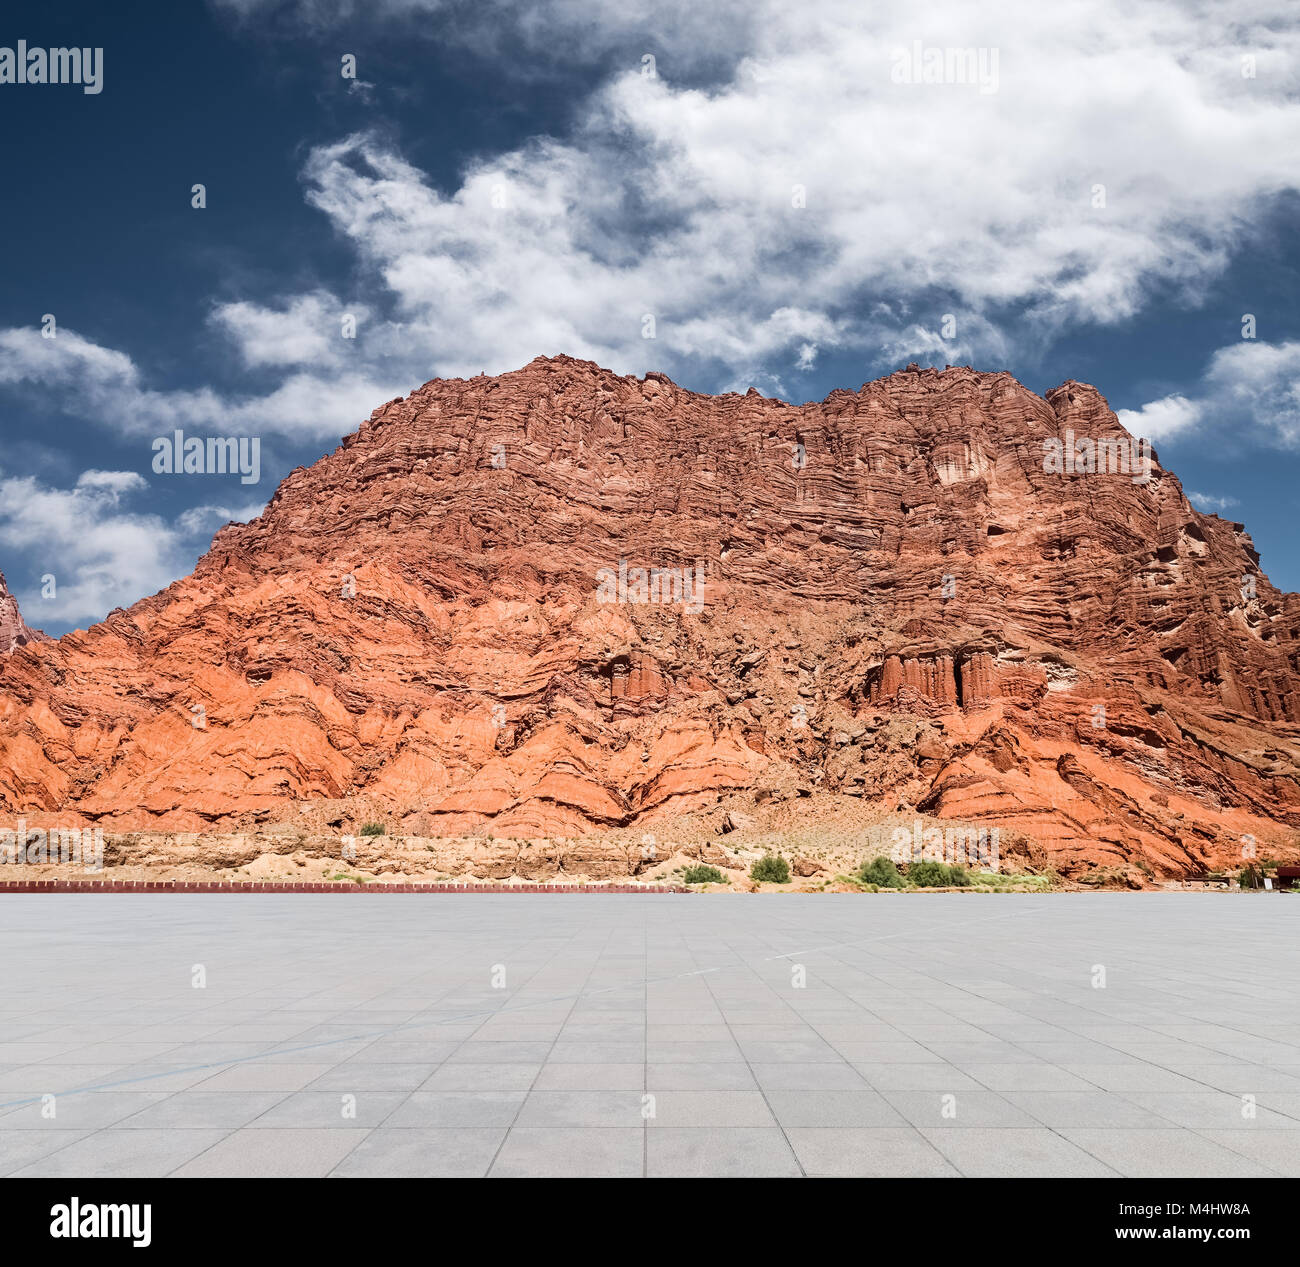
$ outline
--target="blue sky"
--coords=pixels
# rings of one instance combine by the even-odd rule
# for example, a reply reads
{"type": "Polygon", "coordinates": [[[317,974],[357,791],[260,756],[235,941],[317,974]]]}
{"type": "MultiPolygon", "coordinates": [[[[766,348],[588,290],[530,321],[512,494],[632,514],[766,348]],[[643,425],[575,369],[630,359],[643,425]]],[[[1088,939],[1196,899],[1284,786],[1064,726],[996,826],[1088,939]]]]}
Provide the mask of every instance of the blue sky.
{"type": "Polygon", "coordinates": [[[800,403],[875,378],[911,361],[1009,370],[1038,393],[1070,377],[1094,382],[1133,431],[1149,437],[1201,507],[1247,523],[1275,584],[1300,589],[1294,522],[1300,457],[1300,65],[1300,19],[1282,0],[1143,5],[1005,0],[994,17],[954,0],[927,5],[761,0],[482,0],[212,0],[209,4],[9,5],[0,47],[102,47],[103,86],[0,83],[5,263],[0,284],[0,565],[30,622],[56,634],[94,622],[189,571],[223,521],[256,515],[286,472],[329,451],[377,405],[435,376],[508,371],[543,353],[589,357],[623,374],[659,369],[696,391],[759,389],[800,403]],[[153,440],[182,426],[188,436],[257,436],[261,476],[155,474],[153,440]],[[979,53],[983,81],[909,73],[916,49],[979,53]]]}

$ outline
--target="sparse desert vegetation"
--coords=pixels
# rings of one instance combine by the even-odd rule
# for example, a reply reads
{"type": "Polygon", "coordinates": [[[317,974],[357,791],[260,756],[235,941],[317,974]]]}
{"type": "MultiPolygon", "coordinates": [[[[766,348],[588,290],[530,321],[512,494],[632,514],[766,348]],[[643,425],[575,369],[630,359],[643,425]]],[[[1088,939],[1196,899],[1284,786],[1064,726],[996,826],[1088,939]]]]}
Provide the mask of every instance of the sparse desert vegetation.
{"type": "Polygon", "coordinates": [[[838,876],[836,880],[846,886],[869,892],[954,888],[991,892],[1046,892],[1059,885],[1059,878],[1049,874],[973,871],[959,865],[942,863],[936,860],[919,860],[899,866],[890,859],[878,855],[862,865],[852,876],[838,876]]]}
{"type": "Polygon", "coordinates": [[[768,854],[756,861],[751,868],[750,877],[757,883],[765,883],[786,884],[790,882],[790,866],[784,857],[768,854]]]}
{"type": "MultiPolygon", "coordinates": [[[[1194,888],[1198,891],[1259,887],[1288,856],[1287,842],[1270,842],[1257,859],[1198,875],[1196,885],[1134,866],[1091,867],[1064,878],[1051,869],[1049,853],[1031,838],[1013,830],[1001,833],[995,870],[968,854],[967,866],[909,857],[911,842],[941,827],[945,834],[973,833],[972,824],[889,812],[840,797],[808,798],[742,809],[733,801],[654,822],[654,850],[648,851],[642,826],[576,836],[503,837],[487,829],[458,838],[421,835],[385,818],[377,804],[330,801],[306,806],[292,821],[258,824],[240,832],[106,832],[102,879],[138,880],[329,881],[343,884],[418,881],[675,885],[718,896],[759,890],[815,893],[1044,892],[1078,889],[1194,888]],[[805,821],[805,807],[812,804],[814,821],[805,821]]],[[[26,869],[30,878],[78,877],[78,869],[52,865],[26,869]]]]}
{"type": "Polygon", "coordinates": [[[680,873],[683,883],[690,884],[725,883],[727,878],[722,871],[711,865],[699,864],[683,868],[680,873]]]}
{"type": "Polygon", "coordinates": [[[879,888],[900,889],[906,887],[906,881],[893,861],[883,856],[878,855],[860,869],[859,878],[863,884],[874,885],[879,888]]]}

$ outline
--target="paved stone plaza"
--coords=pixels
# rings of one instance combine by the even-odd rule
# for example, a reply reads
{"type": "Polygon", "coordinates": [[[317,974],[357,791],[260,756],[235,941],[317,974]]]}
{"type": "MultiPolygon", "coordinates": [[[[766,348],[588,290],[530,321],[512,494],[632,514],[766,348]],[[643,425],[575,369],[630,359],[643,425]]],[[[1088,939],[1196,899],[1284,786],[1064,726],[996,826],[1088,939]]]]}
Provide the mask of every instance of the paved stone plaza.
{"type": "Polygon", "coordinates": [[[370,895],[0,896],[0,1174],[60,1176],[653,1176],[1300,1175],[1300,898],[1282,895],[1162,894],[825,896],[370,895]]]}

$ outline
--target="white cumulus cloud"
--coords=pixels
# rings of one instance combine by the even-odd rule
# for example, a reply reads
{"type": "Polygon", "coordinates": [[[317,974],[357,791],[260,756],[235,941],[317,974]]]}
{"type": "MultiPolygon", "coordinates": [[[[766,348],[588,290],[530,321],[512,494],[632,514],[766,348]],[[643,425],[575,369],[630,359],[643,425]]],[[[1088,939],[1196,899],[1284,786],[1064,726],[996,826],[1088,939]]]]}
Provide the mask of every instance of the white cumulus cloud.
{"type": "Polygon", "coordinates": [[[1300,340],[1273,344],[1245,339],[1215,351],[1191,397],[1175,395],[1147,403],[1138,410],[1117,410],[1118,419],[1131,433],[1159,441],[1174,435],[1213,432],[1219,441],[1229,440],[1236,446],[1259,446],[1290,450],[1300,449],[1300,340]]]}
{"type": "MultiPolygon", "coordinates": [[[[867,374],[913,359],[1004,366],[1010,349],[1035,352],[1068,330],[1131,319],[1158,293],[1200,302],[1250,232],[1276,211],[1278,195],[1300,188],[1300,21],[1283,0],[1227,0],[1139,5],[1111,0],[1006,0],[994,8],[947,0],[930,3],[766,0],[720,5],[504,0],[469,7],[432,0],[385,0],[365,7],[368,18],[407,22],[412,40],[446,32],[489,52],[509,41],[553,62],[597,58],[605,78],[574,107],[567,132],[476,156],[451,190],[436,184],[384,133],[356,133],[309,150],[302,172],[305,196],[356,254],[351,296],[320,287],[216,304],[210,319],[260,385],[234,394],[199,383],[182,390],[156,390],[129,354],[72,337],[37,342],[36,330],[0,332],[1,384],[75,389],[105,423],[133,435],[179,426],[316,438],[351,429],[375,405],[433,376],[506,371],[544,353],[569,352],[629,373],[662,368],[703,387],[754,381],[778,387],[821,357],[855,355],[867,374]],[[920,55],[971,52],[997,76],[983,85],[898,74],[920,55]],[[339,336],[345,313],[359,318],[355,341],[339,336]],[[708,76],[686,74],[701,56],[713,64],[708,76]]],[[[341,0],[225,0],[227,8],[253,24],[273,15],[325,29],[360,12],[341,0]]],[[[1192,403],[1173,396],[1135,412],[1152,436],[1193,428],[1192,403]]],[[[501,76],[525,73],[503,56],[501,76]]]]}
{"type": "Polygon", "coordinates": [[[261,511],[262,504],[226,508],[204,506],[186,512],[173,522],[147,508],[148,482],[135,471],[87,470],[68,488],[51,487],[32,476],[0,475],[0,547],[5,557],[11,591],[17,594],[25,618],[33,625],[86,622],[102,619],[110,609],[131,604],[143,596],[158,591],[189,571],[215,529],[228,519],[252,518],[261,511]],[[22,570],[13,569],[14,560],[22,560],[22,570]],[[41,577],[53,577],[53,584],[43,583],[41,577]]]}

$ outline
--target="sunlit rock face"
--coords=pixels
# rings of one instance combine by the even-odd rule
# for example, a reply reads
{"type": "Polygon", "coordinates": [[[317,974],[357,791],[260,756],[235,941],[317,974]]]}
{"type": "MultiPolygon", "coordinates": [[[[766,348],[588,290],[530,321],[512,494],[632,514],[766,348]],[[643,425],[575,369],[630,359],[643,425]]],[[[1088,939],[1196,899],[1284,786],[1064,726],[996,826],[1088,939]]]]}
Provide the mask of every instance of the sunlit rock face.
{"type": "Polygon", "coordinates": [[[994,825],[1031,838],[1066,876],[1109,865],[1154,878],[1240,862],[1245,836],[1280,857],[1300,820],[1299,598],[1273,589],[1242,526],[1193,511],[1177,479],[1123,430],[1097,390],[1071,381],[1039,398],[1007,374],[911,369],[800,407],[750,394],[694,395],[659,374],[622,378],[591,363],[556,356],[497,377],[434,381],[380,408],[332,454],[288,476],[259,520],[222,529],[192,575],[84,632],[18,646],[0,663],[0,801],[7,812],[124,829],[232,830],[294,818],[310,803],[356,800],[419,836],[584,837],[688,816],[715,805],[850,797],[864,805],[994,825]]]}
{"type": "Polygon", "coordinates": [[[25,622],[21,614],[17,600],[9,592],[4,576],[0,573],[0,655],[7,655],[15,648],[34,641],[42,640],[45,636],[41,631],[30,628],[25,622]]]}

